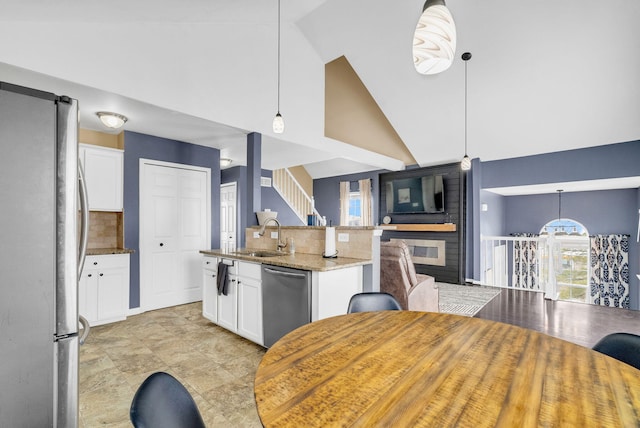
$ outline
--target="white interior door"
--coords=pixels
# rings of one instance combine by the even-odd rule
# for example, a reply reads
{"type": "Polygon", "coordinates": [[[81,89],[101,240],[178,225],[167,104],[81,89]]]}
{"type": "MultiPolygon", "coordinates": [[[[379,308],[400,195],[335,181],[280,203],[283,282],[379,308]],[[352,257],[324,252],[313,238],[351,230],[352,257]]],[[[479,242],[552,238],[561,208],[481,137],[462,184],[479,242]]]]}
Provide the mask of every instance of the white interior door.
{"type": "Polygon", "coordinates": [[[235,251],[237,244],[237,185],[234,181],[234,183],[225,184],[221,186],[220,196],[221,212],[220,239],[220,249],[228,251],[235,251]]]}
{"type": "Polygon", "coordinates": [[[141,305],[144,311],[194,302],[202,299],[201,279],[200,250],[210,247],[210,203],[210,173],[208,169],[171,164],[154,164],[141,161],[140,222],[141,237],[140,248],[141,267],[140,271],[141,305]]]}

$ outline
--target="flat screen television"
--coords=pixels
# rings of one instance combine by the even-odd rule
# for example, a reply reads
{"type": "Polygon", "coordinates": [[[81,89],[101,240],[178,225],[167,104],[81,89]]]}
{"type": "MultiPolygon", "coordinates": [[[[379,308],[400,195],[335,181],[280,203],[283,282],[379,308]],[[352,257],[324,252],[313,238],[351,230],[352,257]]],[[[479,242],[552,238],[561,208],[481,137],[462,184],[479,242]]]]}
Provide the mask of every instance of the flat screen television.
{"type": "Polygon", "coordinates": [[[444,212],[444,188],[442,175],[429,175],[420,177],[394,179],[386,183],[386,207],[388,213],[440,213],[444,212]]]}

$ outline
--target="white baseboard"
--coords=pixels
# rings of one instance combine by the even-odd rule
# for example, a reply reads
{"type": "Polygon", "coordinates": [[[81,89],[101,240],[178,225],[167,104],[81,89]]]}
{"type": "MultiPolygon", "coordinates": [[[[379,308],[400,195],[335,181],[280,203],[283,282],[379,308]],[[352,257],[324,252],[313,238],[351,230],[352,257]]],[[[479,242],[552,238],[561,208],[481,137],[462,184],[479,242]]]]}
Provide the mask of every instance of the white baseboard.
{"type": "Polygon", "coordinates": [[[140,307],[136,307],[138,308],[130,308],[128,312],[128,316],[131,316],[140,314],[144,312],[140,307]]]}

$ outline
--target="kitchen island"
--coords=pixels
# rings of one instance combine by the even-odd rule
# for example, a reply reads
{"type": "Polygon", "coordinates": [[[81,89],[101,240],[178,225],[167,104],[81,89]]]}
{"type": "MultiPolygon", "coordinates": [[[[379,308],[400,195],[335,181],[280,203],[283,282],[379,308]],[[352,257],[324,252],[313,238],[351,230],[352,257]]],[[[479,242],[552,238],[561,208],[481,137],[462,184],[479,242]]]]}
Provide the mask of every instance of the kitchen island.
{"type": "Polygon", "coordinates": [[[270,255],[278,253],[275,251],[265,251],[258,249],[241,249],[233,251],[217,250],[201,250],[200,252],[206,256],[223,257],[246,261],[305,270],[323,272],[340,269],[371,264],[373,260],[367,259],[349,258],[345,257],[325,258],[317,254],[310,254],[300,253],[290,254],[286,252],[282,252],[278,255],[270,255]],[[266,256],[257,256],[254,254],[269,254],[266,256]]]}
{"type": "MultiPolygon", "coordinates": [[[[263,308],[264,293],[271,293],[263,287],[263,267],[293,269],[310,278],[310,296],[308,322],[346,313],[349,300],[353,294],[361,292],[365,289],[363,282],[363,268],[372,264],[372,260],[346,257],[325,258],[317,254],[297,253],[291,254],[255,249],[243,249],[232,251],[214,249],[200,251],[203,256],[203,316],[221,326],[261,345],[265,346],[265,324],[263,314],[274,308],[263,308]],[[218,292],[219,263],[226,264],[227,278],[227,295],[218,292]]],[[[298,304],[280,308],[284,316],[290,311],[300,311],[300,306],[308,303],[302,302],[298,304]]]]}

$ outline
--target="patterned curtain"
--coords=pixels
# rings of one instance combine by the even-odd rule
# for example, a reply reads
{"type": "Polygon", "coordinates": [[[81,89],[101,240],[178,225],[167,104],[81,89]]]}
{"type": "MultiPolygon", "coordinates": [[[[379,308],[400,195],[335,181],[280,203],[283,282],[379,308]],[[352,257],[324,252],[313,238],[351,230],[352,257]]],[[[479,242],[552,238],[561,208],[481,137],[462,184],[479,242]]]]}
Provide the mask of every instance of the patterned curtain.
{"type": "Polygon", "coordinates": [[[597,235],[590,238],[591,247],[590,254],[591,273],[590,282],[590,302],[593,304],[612,307],[629,308],[630,303],[629,292],[629,266],[628,262],[629,242],[629,235],[613,234],[615,235],[597,235]]]}
{"type": "Polygon", "coordinates": [[[513,247],[513,261],[514,265],[512,282],[512,286],[518,288],[535,289],[539,289],[538,278],[538,244],[537,240],[523,240],[517,239],[518,237],[531,238],[536,238],[540,235],[527,233],[513,234],[516,238],[513,247]]]}

